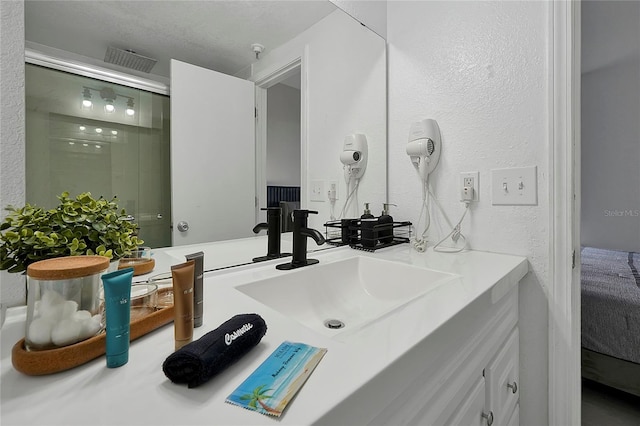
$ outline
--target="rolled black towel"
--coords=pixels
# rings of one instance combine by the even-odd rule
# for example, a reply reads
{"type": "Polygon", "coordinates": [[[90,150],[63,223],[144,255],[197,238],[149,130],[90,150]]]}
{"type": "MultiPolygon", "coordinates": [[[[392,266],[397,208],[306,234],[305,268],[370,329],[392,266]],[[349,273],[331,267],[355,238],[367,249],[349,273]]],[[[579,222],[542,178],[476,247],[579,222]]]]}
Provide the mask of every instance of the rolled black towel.
{"type": "Polygon", "coordinates": [[[163,364],[163,372],[173,383],[186,383],[189,388],[196,387],[208,381],[215,375],[238,360],[258,344],[266,332],[267,326],[263,318],[256,314],[241,314],[233,317],[222,324],[214,330],[209,332],[197,340],[186,345],[167,357],[163,364]]]}

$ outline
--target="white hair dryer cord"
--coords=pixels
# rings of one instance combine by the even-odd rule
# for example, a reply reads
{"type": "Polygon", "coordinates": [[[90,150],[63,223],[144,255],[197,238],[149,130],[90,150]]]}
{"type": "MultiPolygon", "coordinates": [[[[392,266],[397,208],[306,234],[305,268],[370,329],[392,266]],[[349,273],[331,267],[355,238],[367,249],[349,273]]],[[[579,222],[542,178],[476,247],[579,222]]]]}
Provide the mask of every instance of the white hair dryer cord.
{"type": "Polygon", "coordinates": [[[422,190],[422,208],[415,227],[416,236],[412,242],[414,249],[419,252],[425,252],[427,245],[427,233],[430,227],[431,222],[430,218],[429,205],[429,196],[430,192],[428,189],[428,174],[426,178],[423,182],[422,180],[423,185],[422,190]],[[419,236],[418,235],[423,214],[425,215],[425,226],[419,236]]]}
{"type": "MultiPolygon", "coordinates": [[[[354,187],[348,195],[346,199],[340,214],[338,218],[339,219],[343,218],[343,217],[348,210],[352,196],[355,194],[356,204],[357,206],[357,191],[360,179],[355,179],[355,183],[354,187]]],[[[347,192],[348,190],[350,185],[347,186],[347,192]]]]}
{"type": "Polygon", "coordinates": [[[433,250],[438,252],[447,253],[457,253],[462,251],[466,248],[467,242],[466,237],[462,234],[461,229],[461,225],[469,209],[470,203],[469,201],[465,201],[465,209],[460,219],[456,225],[452,228],[451,232],[438,242],[434,245],[433,250]],[[443,242],[451,237],[455,244],[460,240],[461,240],[463,244],[462,247],[456,248],[439,247],[443,242]]]}

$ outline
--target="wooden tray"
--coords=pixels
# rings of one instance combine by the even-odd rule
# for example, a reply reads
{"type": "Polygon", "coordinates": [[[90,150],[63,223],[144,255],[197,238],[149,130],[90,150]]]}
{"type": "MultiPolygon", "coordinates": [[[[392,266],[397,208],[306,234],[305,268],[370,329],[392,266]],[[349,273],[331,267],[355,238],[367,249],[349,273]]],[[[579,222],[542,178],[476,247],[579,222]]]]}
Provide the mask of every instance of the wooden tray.
{"type": "Polygon", "coordinates": [[[134,276],[142,275],[150,272],[154,269],[155,265],[155,259],[137,258],[121,258],[119,261],[118,269],[123,269],[131,267],[134,269],[134,276]]]}
{"type": "MultiPolygon", "coordinates": [[[[33,351],[26,351],[24,338],[17,342],[12,349],[12,363],[15,369],[24,374],[35,376],[51,374],[67,370],[76,367],[105,354],[106,348],[106,340],[105,333],[103,332],[93,337],[69,346],[49,350],[33,351]]],[[[132,320],[130,327],[130,342],[156,329],[173,321],[174,317],[174,307],[170,305],[159,309],[154,312],[140,318],[132,320]]]]}

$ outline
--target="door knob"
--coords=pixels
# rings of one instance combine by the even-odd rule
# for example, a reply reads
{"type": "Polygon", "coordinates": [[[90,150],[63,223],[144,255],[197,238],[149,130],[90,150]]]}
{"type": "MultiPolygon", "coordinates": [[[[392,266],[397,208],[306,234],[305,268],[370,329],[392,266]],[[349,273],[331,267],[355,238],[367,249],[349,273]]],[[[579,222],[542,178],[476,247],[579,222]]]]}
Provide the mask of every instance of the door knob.
{"type": "Polygon", "coordinates": [[[177,227],[178,231],[183,232],[189,231],[188,230],[189,228],[189,224],[185,221],[180,221],[177,225],[177,227]]]}
{"type": "Polygon", "coordinates": [[[156,217],[159,221],[160,220],[163,218],[163,215],[160,213],[158,213],[156,217]]]}
{"type": "Polygon", "coordinates": [[[507,387],[512,390],[513,395],[514,394],[516,393],[518,389],[517,382],[514,381],[511,385],[511,383],[507,383],[507,387]]]}

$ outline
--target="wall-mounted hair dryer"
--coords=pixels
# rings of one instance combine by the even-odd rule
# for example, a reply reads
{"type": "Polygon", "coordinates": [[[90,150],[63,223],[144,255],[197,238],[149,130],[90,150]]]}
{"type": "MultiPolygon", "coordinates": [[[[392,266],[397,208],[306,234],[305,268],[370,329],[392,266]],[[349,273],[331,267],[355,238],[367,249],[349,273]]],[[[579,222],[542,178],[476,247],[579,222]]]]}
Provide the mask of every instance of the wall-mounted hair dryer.
{"type": "Polygon", "coordinates": [[[429,173],[433,171],[437,165],[439,160],[441,149],[441,140],[439,127],[436,121],[432,119],[426,119],[419,122],[415,122],[411,126],[409,134],[409,141],[405,151],[409,156],[421,179],[425,181],[429,173]]]}
{"type": "Polygon", "coordinates": [[[363,175],[367,166],[368,152],[368,146],[366,136],[363,134],[353,134],[346,137],[344,141],[343,150],[340,156],[340,160],[343,164],[344,176],[347,183],[352,179],[360,179],[363,175]]]}

